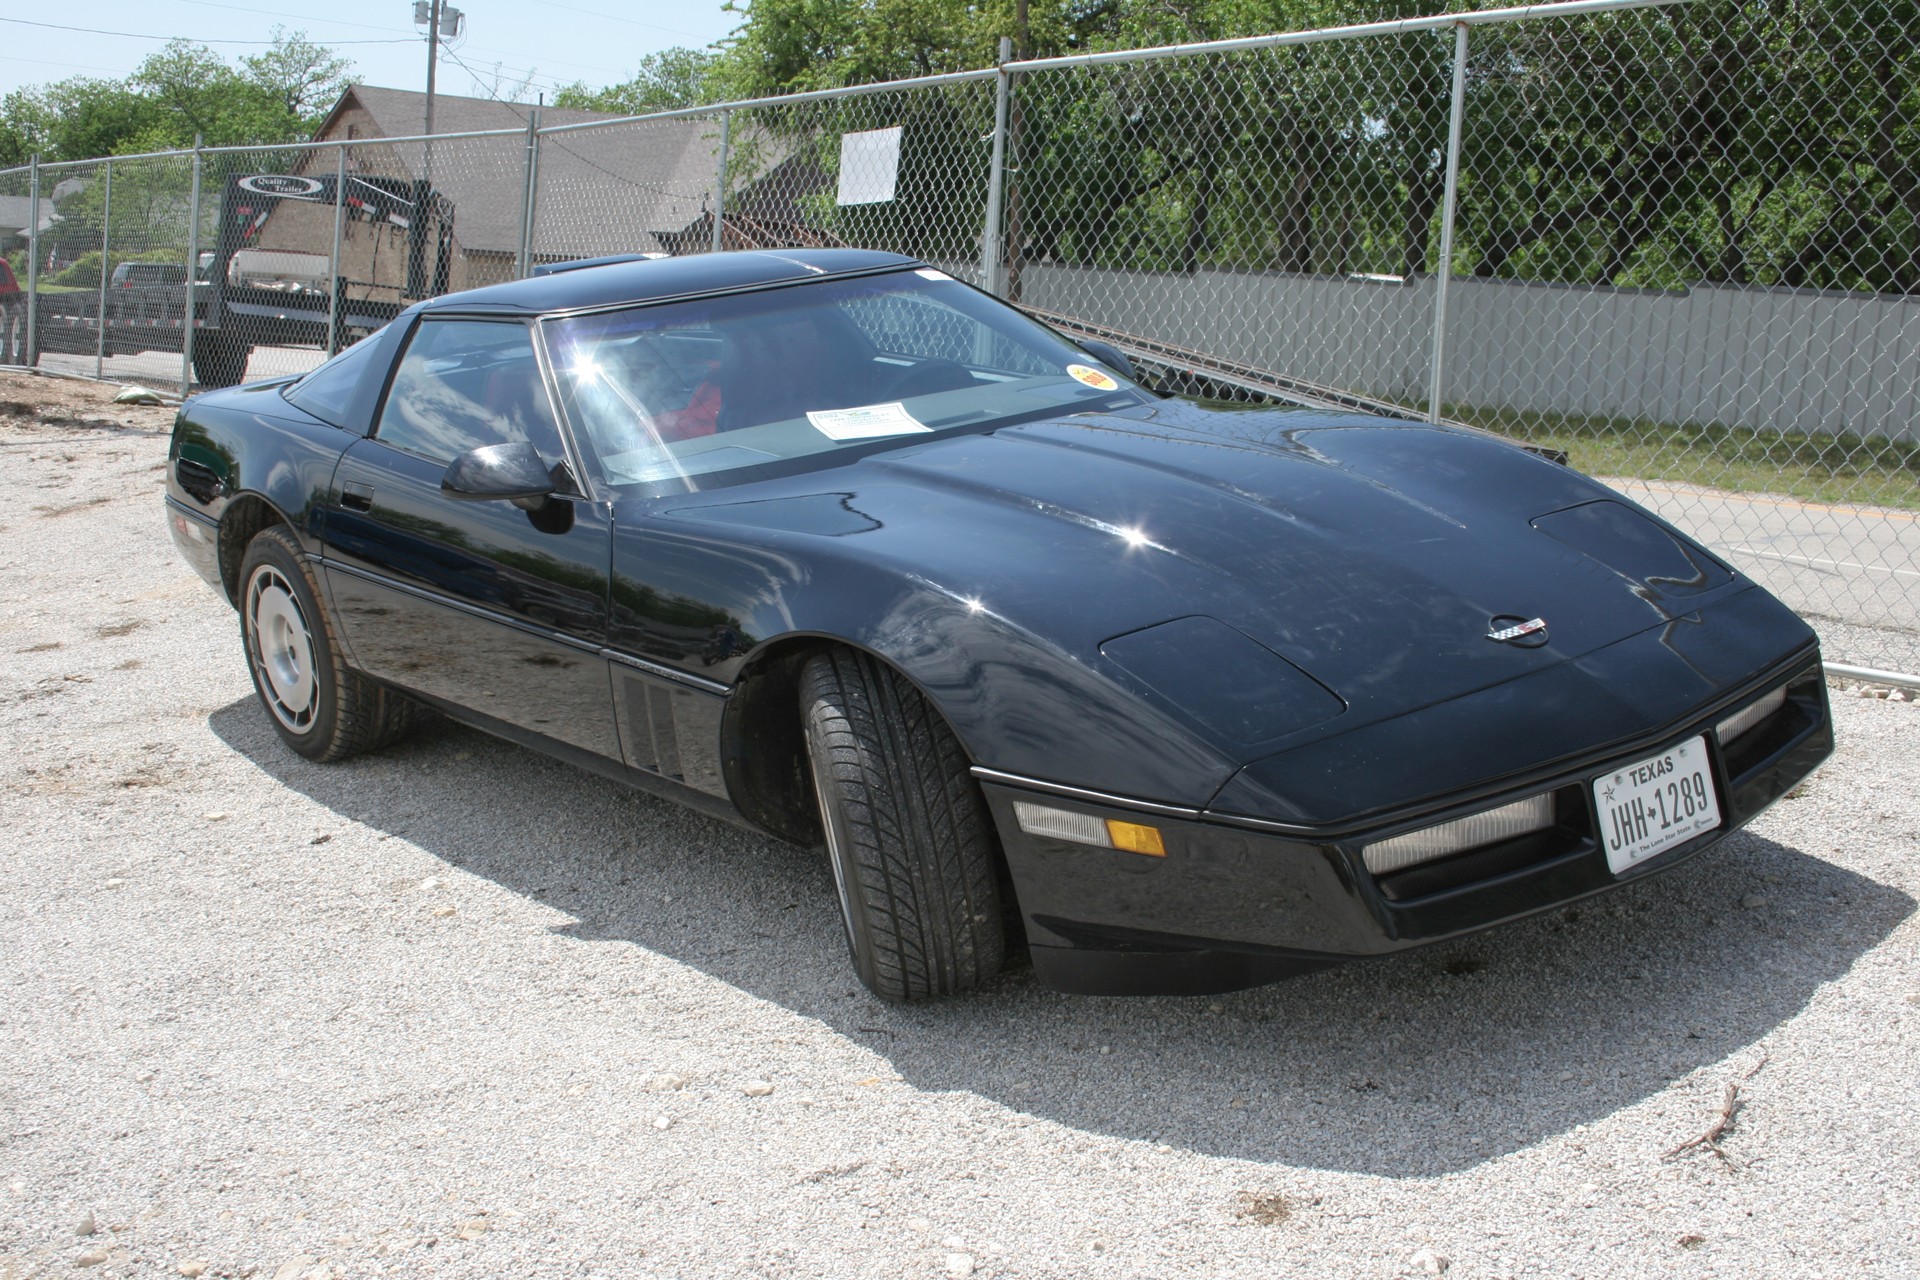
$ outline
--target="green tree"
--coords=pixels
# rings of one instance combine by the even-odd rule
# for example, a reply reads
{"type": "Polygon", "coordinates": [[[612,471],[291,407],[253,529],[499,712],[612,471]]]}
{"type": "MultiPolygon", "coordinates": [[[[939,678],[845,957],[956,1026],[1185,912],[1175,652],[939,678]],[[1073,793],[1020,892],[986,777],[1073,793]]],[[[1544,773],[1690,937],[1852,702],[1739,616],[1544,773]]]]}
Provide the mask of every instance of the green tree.
{"type": "Polygon", "coordinates": [[[277,25],[272,29],[273,43],[265,52],[241,58],[241,69],[247,81],[257,91],[272,98],[291,119],[298,121],[302,133],[312,132],[351,82],[352,62],[329,49],[308,40],[304,32],[290,32],[277,25]]]}
{"type": "Polygon", "coordinates": [[[0,167],[24,164],[35,151],[48,161],[83,159],[114,153],[125,140],[154,128],[158,119],[158,105],[122,81],[75,77],[48,85],[15,90],[0,101],[0,167]]]}
{"type": "Polygon", "coordinates": [[[636,115],[699,105],[715,100],[719,93],[717,70],[719,56],[715,51],[676,47],[642,56],[632,79],[596,90],[579,81],[558,90],[554,104],[559,107],[636,115]]]}
{"type": "Polygon", "coordinates": [[[204,46],[180,40],[170,42],[122,81],[80,77],[12,92],[0,101],[0,167],[21,164],[37,151],[47,161],[84,159],[190,146],[198,133],[208,145],[242,145],[295,141],[307,137],[348,82],[352,64],[297,32],[275,28],[272,45],[231,65],[204,46]]]}
{"type": "Polygon", "coordinates": [[[1912,4],[1705,0],[1690,6],[1477,33],[1470,74],[1458,265],[1485,276],[1558,279],[1629,286],[1678,287],[1696,281],[1920,292],[1920,34],[1920,10],[1912,4]]]}

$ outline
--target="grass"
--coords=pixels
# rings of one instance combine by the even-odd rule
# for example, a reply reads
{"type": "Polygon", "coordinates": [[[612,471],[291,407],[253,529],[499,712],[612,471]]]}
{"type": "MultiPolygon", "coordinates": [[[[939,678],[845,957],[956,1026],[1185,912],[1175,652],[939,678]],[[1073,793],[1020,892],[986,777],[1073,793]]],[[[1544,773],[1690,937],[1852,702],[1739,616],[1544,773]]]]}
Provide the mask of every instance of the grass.
{"type": "Polygon", "coordinates": [[[1719,425],[1683,425],[1646,420],[1525,412],[1448,404],[1443,416],[1496,432],[1513,440],[1566,450],[1574,468],[1591,475],[1693,484],[1739,492],[1778,494],[1823,504],[1878,506],[1920,511],[1920,445],[1844,434],[1806,434],[1719,425]]]}

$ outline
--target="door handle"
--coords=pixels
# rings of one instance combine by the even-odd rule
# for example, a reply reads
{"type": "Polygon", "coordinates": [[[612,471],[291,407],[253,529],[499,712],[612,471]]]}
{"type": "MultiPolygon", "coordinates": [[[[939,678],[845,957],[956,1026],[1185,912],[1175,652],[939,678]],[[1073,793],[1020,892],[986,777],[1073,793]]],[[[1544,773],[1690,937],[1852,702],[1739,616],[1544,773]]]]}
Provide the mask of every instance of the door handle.
{"type": "Polygon", "coordinates": [[[351,482],[345,482],[342,487],[341,505],[348,509],[364,512],[371,512],[374,493],[374,486],[351,482]]]}

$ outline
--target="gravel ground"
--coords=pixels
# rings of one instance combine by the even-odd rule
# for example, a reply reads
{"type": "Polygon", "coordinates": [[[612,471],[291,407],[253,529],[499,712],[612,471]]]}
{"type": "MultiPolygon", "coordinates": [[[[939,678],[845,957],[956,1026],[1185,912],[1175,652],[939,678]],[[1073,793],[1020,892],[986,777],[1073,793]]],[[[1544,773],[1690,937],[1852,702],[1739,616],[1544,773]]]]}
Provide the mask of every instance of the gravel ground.
{"type": "Polygon", "coordinates": [[[1920,1276],[1920,861],[1920,705],[1837,694],[1841,752],[1813,782],[1742,835],[1669,876],[1468,943],[1214,999],[1120,1001],[1055,996],[1019,972],[973,998],[895,1010],[859,990],[842,955],[829,874],[816,856],[754,837],[463,729],[441,724],[372,759],[315,767],[283,750],[251,698],[232,613],[171,552],[158,503],[166,412],[93,409],[75,392],[63,418],[6,416],[4,402],[49,395],[50,382],[0,382],[0,446],[14,495],[0,521],[0,1278],[90,1275],[747,1277],[1920,1276]],[[1719,1147],[1677,1148],[1712,1127],[1738,1089],[1719,1147]]]}

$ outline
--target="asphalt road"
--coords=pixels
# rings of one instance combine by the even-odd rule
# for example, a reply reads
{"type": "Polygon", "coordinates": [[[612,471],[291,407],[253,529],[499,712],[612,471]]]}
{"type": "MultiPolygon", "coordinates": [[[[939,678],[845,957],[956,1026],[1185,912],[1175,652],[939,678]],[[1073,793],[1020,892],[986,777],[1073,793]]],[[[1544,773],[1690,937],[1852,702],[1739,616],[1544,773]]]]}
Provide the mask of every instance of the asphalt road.
{"type": "MultiPolygon", "coordinates": [[[[50,370],[93,377],[98,366],[104,378],[123,383],[136,382],[170,394],[178,394],[183,361],[179,352],[151,352],[108,356],[102,363],[92,354],[48,352],[42,355],[41,366],[50,370]]],[[[256,349],[248,367],[248,377],[261,379],[305,372],[321,362],[325,354],[317,350],[289,347],[262,347],[256,349]]]]}
{"type": "Polygon", "coordinates": [[[1920,675],[1920,513],[1882,508],[1825,505],[1772,496],[1736,494],[1699,487],[1647,481],[1609,479],[1610,485],[1708,544],[1822,630],[1828,660],[1920,675]]]}

